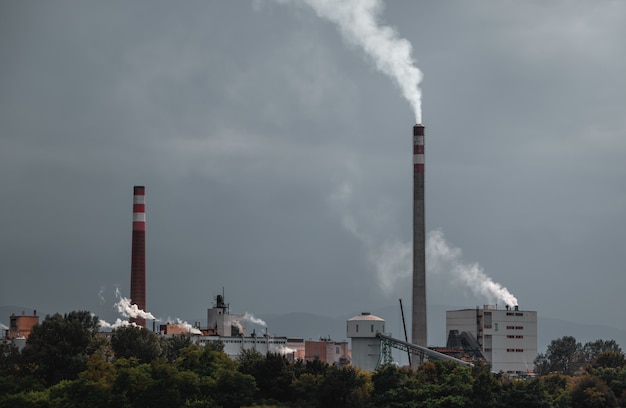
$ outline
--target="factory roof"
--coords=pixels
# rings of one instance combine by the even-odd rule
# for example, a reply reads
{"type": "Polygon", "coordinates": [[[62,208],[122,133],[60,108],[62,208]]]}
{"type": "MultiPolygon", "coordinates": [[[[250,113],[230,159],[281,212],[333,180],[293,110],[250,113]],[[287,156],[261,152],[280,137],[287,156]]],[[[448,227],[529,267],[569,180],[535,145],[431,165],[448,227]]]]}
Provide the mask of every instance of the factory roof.
{"type": "Polygon", "coordinates": [[[357,316],[348,319],[348,321],[362,320],[375,321],[383,321],[385,320],[381,318],[373,315],[367,312],[364,312],[357,316]]]}

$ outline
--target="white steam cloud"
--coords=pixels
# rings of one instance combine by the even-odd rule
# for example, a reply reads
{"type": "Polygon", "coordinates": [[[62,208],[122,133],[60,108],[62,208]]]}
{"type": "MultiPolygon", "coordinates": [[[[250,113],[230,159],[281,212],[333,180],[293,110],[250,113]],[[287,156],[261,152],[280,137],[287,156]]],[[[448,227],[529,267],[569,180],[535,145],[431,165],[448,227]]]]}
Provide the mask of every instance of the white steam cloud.
{"type": "MultiPolygon", "coordinates": [[[[179,318],[175,318],[174,320],[176,325],[188,332],[188,333],[198,335],[202,335],[202,333],[198,328],[194,327],[186,321],[183,321],[183,320],[179,318]]],[[[168,322],[170,322],[173,320],[168,318],[168,322]]]]}
{"type": "MultiPolygon", "coordinates": [[[[365,224],[371,228],[377,224],[384,224],[384,217],[379,223],[370,216],[365,223],[362,216],[357,222],[357,214],[352,203],[352,191],[348,183],[343,183],[329,198],[330,204],[340,213],[343,227],[361,242],[366,249],[369,262],[374,266],[378,285],[387,296],[397,290],[399,284],[412,276],[412,242],[404,242],[397,240],[380,240],[380,233],[366,234],[358,226],[365,224]]],[[[446,242],[442,231],[436,230],[427,234],[426,253],[427,260],[426,265],[428,274],[443,274],[450,275],[468,287],[477,295],[486,297],[489,302],[494,303],[499,300],[511,306],[518,305],[517,299],[504,287],[487,276],[479,264],[466,264],[462,262],[462,251],[458,248],[450,247],[446,242]]]]}
{"type": "Polygon", "coordinates": [[[103,328],[116,329],[122,327],[131,325],[132,326],[136,326],[136,324],[132,323],[127,320],[123,320],[119,318],[118,317],[114,323],[109,323],[106,321],[102,319],[99,320],[99,327],[103,328]]]}
{"type": "Polygon", "coordinates": [[[244,315],[243,319],[248,322],[266,327],[267,326],[266,322],[261,319],[255,317],[253,314],[246,312],[244,315]]]}
{"type": "MultiPolygon", "coordinates": [[[[341,33],[345,40],[362,48],[372,59],[379,70],[394,80],[401,90],[403,95],[410,103],[414,111],[417,123],[422,123],[421,104],[421,91],[418,86],[423,76],[421,72],[415,65],[411,55],[412,47],[409,41],[400,37],[394,28],[379,24],[378,18],[383,8],[383,3],[379,0],[303,0],[301,3],[305,3],[314,9],[319,17],[324,18],[338,25],[341,33]]],[[[287,3],[300,4],[300,2],[291,0],[276,0],[281,3],[287,3]]]]}
{"type": "Polygon", "coordinates": [[[9,330],[9,327],[1,323],[0,324],[0,329],[3,330],[9,330]]]}
{"type": "MultiPolygon", "coordinates": [[[[130,299],[123,297],[117,287],[115,293],[117,301],[114,306],[121,315],[126,318],[143,318],[149,320],[155,320],[159,321],[161,319],[157,319],[150,313],[142,310],[137,307],[137,305],[131,304],[130,299]]],[[[99,326],[102,328],[107,328],[114,329],[125,326],[131,325],[136,326],[136,324],[129,321],[118,318],[114,323],[110,323],[102,319],[99,320],[99,326]]],[[[103,295],[104,289],[102,287],[97,296],[103,301],[105,300],[103,295]]]]}
{"type": "Polygon", "coordinates": [[[137,318],[137,317],[149,320],[158,320],[149,312],[144,311],[138,308],[138,306],[134,304],[131,304],[131,300],[120,295],[119,289],[116,289],[116,297],[118,300],[114,305],[122,316],[132,318],[137,318]]]}
{"type": "Polygon", "coordinates": [[[283,354],[283,355],[295,353],[297,350],[290,348],[286,346],[280,345],[282,346],[279,346],[277,351],[279,354],[283,354]]]}
{"type": "Polygon", "coordinates": [[[386,221],[385,216],[378,212],[374,218],[371,214],[361,214],[355,207],[352,197],[353,193],[349,183],[343,183],[328,198],[329,203],[337,210],[340,215],[343,228],[360,241],[364,246],[368,255],[368,261],[374,266],[378,285],[386,295],[391,295],[399,279],[410,276],[412,262],[411,258],[412,250],[410,243],[404,243],[400,241],[391,239],[380,239],[381,233],[366,233],[358,226],[367,225],[372,230],[376,231],[376,225],[384,225],[386,221]],[[367,223],[362,220],[367,219],[367,223]]]}
{"type": "Polygon", "coordinates": [[[426,248],[427,267],[430,272],[437,273],[442,273],[450,272],[454,276],[458,278],[472,290],[477,295],[482,295],[488,298],[491,303],[501,299],[506,305],[513,306],[518,305],[517,299],[507,289],[500,284],[495,282],[489,277],[485,273],[483,269],[478,263],[466,264],[462,262],[462,251],[458,248],[451,247],[446,243],[442,230],[435,230],[428,233],[426,248]]]}

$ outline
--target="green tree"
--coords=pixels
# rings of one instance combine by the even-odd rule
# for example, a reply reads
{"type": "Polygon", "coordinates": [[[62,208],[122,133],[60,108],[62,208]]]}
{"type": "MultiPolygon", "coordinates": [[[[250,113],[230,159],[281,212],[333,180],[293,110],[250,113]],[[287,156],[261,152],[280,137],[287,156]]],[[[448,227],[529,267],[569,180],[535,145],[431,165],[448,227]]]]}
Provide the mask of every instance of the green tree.
{"type": "Polygon", "coordinates": [[[153,382],[149,364],[140,364],[137,358],[119,358],[114,364],[116,372],[115,378],[112,387],[112,393],[117,396],[120,401],[119,406],[137,406],[136,404],[147,390],[151,389],[153,382]]]}
{"type": "Polygon", "coordinates": [[[21,372],[22,364],[21,355],[18,348],[14,345],[10,343],[0,341],[0,396],[5,395],[18,393],[24,385],[22,379],[21,372]]]}
{"type": "Polygon", "coordinates": [[[287,358],[283,355],[276,353],[270,353],[264,356],[254,350],[245,350],[239,357],[239,371],[254,377],[258,388],[257,396],[262,399],[267,400],[275,400],[283,402],[288,401],[292,398],[291,391],[291,384],[295,377],[294,369],[287,358]]]}
{"type": "Polygon", "coordinates": [[[473,380],[471,385],[472,389],[471,393],[472,407],[481,408],[489,408],[497,406],[497,397],[500,391],[501,387],[495,376],[491,373],[489,365],[478,362],[472,368],[472,376],[473,380]]]}
{"type": "Polygon", "coordinates": [[[319,397],[320,406],[327,407],[362,407],[367,404],[371,391],[371,381],[369,375],[365,372],[357,368],[350,366],[344,367],[330,366],[325,375],[322,383],[319,389],[319,397]]]}
{"type": "Polygon", "coordinates": [[[50,408],[49,390],[43,390],[41,391],[24,391],[16,394],[0,396],[0,408],[50,408]]]}
{"type": "Polygon", "coordinates": [[[570,398],[569,377],[563,375],[558,373],[553,373],[546,375],[539,378],[547,395],[550,397],[550,406],[554,408],[566,408],[570,407],[570,398]]]}
{"type": "Polygon", "coordinates": [[[416,372],[407,367],[398,368],[392,365],[383,365],[371,375],[372,390],[370,398],[372,405],[376,407],[383,406],[393,408],[414,407],[418,406],[418,391],[420,386],[416,378],[416,372]]]}
{"type": "Polygon", "coordinates": [[[434,362],[427,362],[422,365],[417,372],[417,379],[420,384],[418,391],[418,398],[421,402],[420,407],[464,407],[471,404],[472,396],[472,387],[471,368],[459,365],[450,361],[436,361],[434,362]]]}
{"type": "Polygon", "coordinates": [[[220,350],[207,344],[204,348],[188,347],[180,350],[179,356],[176,361],[176,365],[179,370],[191,371],[201,376],[207,376],[212,378],[216,378],[218,372],[222,370],[227,370],[236,371],[238,368],[238,363],[230,358],[222,351],[217,351],[220,350]]]}
{"type": "Polygon", "coordinates": [[[592,366],[595,368],[603,367],[606,368],[618,368],[626,366],[626,360],[622,352],[608,351],[610,352],[604,352],[599,354],[594,361],[592,366]]]}
{"type": "Polygon", "coordinates": [[[516,379],[510,380],[503,379],[502,389],[498,398],[497,406],[504,408],[537,408],[550,406],[550,398],[543,386],[543,383],[537,378],[530,380],[520,380],[516,379]]]}
{"type": "Polygon", "coordinates": [[[617,401],[613,393],[603,381],[596,377],[587,375],[579,379],[572,389],[571,396],[571,400],[572,408],[610,408],[617,407],[617,401]]]}
{"type": "Polygon", "coordinates": [[[143,363],[149,363],[159,357],[161,353],[160,343],[158,336],[154,333],[141,327],[128,325],[121,327],[115,330],[111,337],[111,346],[116,358],[136,358],[143,363]]]}
{"type": "Polygon", "coordinates": [[[581,343],[577,343],[574,337],[570,336],[565,336],[559,339],[552,340],[545,354],[539,354],[535,360],[535,374],[544,375],[553,372],[557,372],[566,375],[572,375],[577,371],[582,368],[585,362],[584,352],[581,343]]]}
{"type": "Polygon", "coordinates": [[[244,374],[234,370],[227,370],[225,369],[218,372],[216,378],[214,391],[211,396],[218,404],[225,408],[236,408],[249,405],[254,401],[254,397],[257,390],[255,378],[250,375],[244,374]]]}
{"type": "Polygon", "coordinates": [[[625,406],[624,401],[626,401],[626,366],[620,366],[618,367],[601,367],[593,368],[588,371],[589,375],[596,377],[603,381],[608,386],[615,396],[616,398],[620,399],[620,406],[625,406]]]}
{"type": "Polygon", "coordinates": [[[175,336],[167,337],[163,336],[160,340],[160,344],[161,354],[169,363],[174,363],[179,356],[180,352],[183,348],[194,347],[199,347],[194,345],[192,341],[190,336],[186,335],[173,335],[175,336]]]}
{"type": "Polygon", "coordinates": [[[619,345],[613,340],[602,340],[600,339],[595,341],[586,343],[583,347],[582,351],[584,356],[585,362],[590,364],[594,364],[599,356],[604,353],[616,353],[621,355],[623,360],[624,355],[619,345]]]}
{"type": "Polygon", "coordinates": [[[311,408],[320,407],[320,403],[318,400],[319,393],[323,382],[324,376],[321,374],[313,374],[305,372],[297,377],[291,384],[292,392],[294,399],[294,404],[299,407],[306,408],[311,408]]]}
{"type": "Polygon", "coordinates": [[[88,358],[102,344],[96,336],[98,324],[98,318],[85,311],[73,311],[63,316],[56,314],[52,316],[46,316],[45,320],[39,325],[34,326],[22,352],[23,364],[31,370],[34,375],[49,386],[65,379],[75,379],[79,373],[85,369],[88,358]]]}
{"type": "Polygon", "coordinates": [[[80,408],[79,407],[91,408],[115,406],[117,401],[114,394],[111,392],[116,373],[114,367],[110,362],[104,361],[98,353],[91,355],[88,361],[86,370],[80,373],[77,379],[72,381],[64,380],[50,388],[50,398],[52,406],[80,408]]]}

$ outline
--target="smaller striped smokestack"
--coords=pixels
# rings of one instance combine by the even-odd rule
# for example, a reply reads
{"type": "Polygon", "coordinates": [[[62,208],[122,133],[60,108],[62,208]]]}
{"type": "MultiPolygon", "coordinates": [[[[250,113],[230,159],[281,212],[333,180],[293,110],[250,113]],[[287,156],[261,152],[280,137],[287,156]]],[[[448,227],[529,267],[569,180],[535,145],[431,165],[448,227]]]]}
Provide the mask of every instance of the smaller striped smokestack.
{"type": "MultiPolygon", "coordinates": [[[[131,304],[135,304],[141,310],[146,310],[146,275],[145,252],[145,239],[146,225],[145,202],[145,186],[134,186],[133,205],[132,249],[131,260],[131,281],[130,292],[131,304]]],[[[129,320],[142,327],[146,328],[146,322],[144,318],[136,317],[129,320]]]]}

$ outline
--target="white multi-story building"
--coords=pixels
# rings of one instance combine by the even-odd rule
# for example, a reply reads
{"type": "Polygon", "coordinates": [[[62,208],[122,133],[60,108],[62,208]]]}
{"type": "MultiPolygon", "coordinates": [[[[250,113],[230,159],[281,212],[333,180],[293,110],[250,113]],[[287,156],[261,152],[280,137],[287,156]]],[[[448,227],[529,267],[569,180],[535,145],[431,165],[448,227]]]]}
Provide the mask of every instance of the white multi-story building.
{"type": "Polygon", "coordinates": [[[192,336],[192,341],[197,344],[204,346],[208,343],[221,342],[224,347],[224,353],[233,359],[238,358],[244,350],[255,350],[264,355],[271,353],[275,353],[287,355],[291,354],[292,350],[287,347],[287,337],[275,337],[264,335],[248,337],[213,336],[192,336]]]}
{"type": "Polygon", "coordinates": [[[537,311],[520,310],[517,306],[512,308],[498,309],[492,305],[486,305],[482,308],[446,311],[446,329],[449,341],[451,331],[457,331],[456,335],[464,332],[472,336],[480,350],[491,365],[491,371],[496,372],[502,372],[510,374],[524,374],[532,372],[537,354],[537,311]]]}

